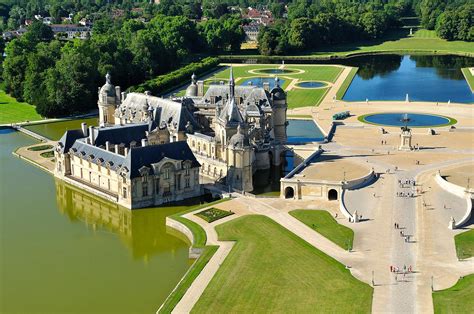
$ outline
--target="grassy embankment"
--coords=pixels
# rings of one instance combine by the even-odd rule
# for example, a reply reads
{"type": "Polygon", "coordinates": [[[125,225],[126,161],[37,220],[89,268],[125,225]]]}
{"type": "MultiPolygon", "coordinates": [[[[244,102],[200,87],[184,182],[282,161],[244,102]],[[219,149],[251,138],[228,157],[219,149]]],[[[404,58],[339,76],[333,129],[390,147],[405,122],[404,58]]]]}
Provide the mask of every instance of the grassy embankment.
{"type": "Polygon", "coordinates": [[[295,210],[290,212],[291,215],[319,233],[345,250],[352,248],[354,236],[353,230],[345,226],[338,224],[334,217],[329,213],[323,210],[295,210]]]}
{"type": "Polygon", "coordinates": [[[463,74],[472,92],[474,93],[474,75],[472,75],[470,70],[467,68],[463,68],[462,71],[463,74]]]}
{"type": "Polygon", "coordinates": [[[195,248],[202,249],[202,252],[199,258],[195,261],[182,279],[168,297],[162,305],[159,312],[162,313],[170,313],[178,303],[196,278],[212,257],[219,247],[215,246],[206,246],[207,237],[205,232],[198,224],[183,217],[182,215],[202,208],[211,206],[229,200],[227,199],[223,199],[214,202],[200,205],[189,208],[179,213],[170,216],[170,218],[175,220],[183,224],[192,232],[194,241],[191,245],[195,248]]]}
{"type": "Polygon", "coordinates": [[[356,75],[358,68],[352,68],[350,72],[344,81],[341,85],[339,89],[336,94],[336,99],[338,100],[342,100],[349,87],[353,80],[356,75]]]}
{"type": "Polygon", "coordinates": [[[474,229],[471,229],[471,230],[461,233],[455,236],[455,242],[457,255],[459,259],[464,259],[469,258],[474,256],[474,229]]]}
{"type": "Polygon", "coordinates": [[[460,279],[453,287],[444,290],[433,292],[433,298],[434,312],[435,314],[442,313],[472,313],[474,308],[474,274],[471,274],[460,279]]]}
{"type": "Polygon", "coordinates": [[[251,58],[255,59],[292,60],[315,60],[322,59],[343,58],[357,55],[382,53],[437,54],[453,54],[470,56],[474,56],[474,43],[461,41],[449,41],[439,38],[434,31],[422,29],[417,30],[411,37],[407,29],[401,29],[393,32],[379,41],[363,42],[353,44],[337,45],[314,51],[298,54],[300,55],[274,56],[260,56],[255,49],[251,54],[241,55],[223,55],[222,58],[227,59],[234,59],[251,58]]]}
{"type": "Polygon", "coordinates": [[[219,239],[225,241],[236,241],[235,245],[205,290],[193,309],[194,313],[253,312],[261,311],[279,313],[289,312],[302,313],[316,311],[326,313],[336,312],[347,313],[353,312],[362,313],[369,313],[371,308],[373,289],[368,285],[354,278],[344,266],[267,217],[256,215],[250,215],[237,218],[216,227],[219,239]]]}
{"type": "Polygon", "coordinates": [[[5,124],[22,122],[29,121],[41,120],[42,118],[36,111],[34,106],[28,104],[24,102],[19,102],[14,98],[5,93],[6,92],[0,89],[0,124],[5,124]]]}

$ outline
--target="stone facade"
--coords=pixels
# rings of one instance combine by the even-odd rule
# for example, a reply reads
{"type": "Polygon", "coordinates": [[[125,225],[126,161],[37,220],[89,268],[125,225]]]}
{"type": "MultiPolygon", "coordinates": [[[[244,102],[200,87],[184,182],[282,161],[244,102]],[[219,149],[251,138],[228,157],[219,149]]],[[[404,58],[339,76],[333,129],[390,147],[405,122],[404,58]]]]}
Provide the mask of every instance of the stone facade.
{"type": "Polygon", "coordinates": [[[134,124],[125,126],[96,128],[83,126],[81,130],[67,131],[58,143],[55,152],[56,161],[55,176],[96,195],[112,200],[125,207],[132,209],[159,205],[165,203],[183,200],[187,198],[201,196],[201,188],[199,180],[199,169],[200,165],[187,145],[184,141],[154,145],[150,145],[147,138],[150,134],[148,124],[134,124]]]}
{"type": "Polygon", "coordinates": [[[104,126],[149,123],[154,124],[147,135],[150,144],[163,144],[169,142],[186,141],[202,167],[200,173],[204,180],[222,183],[238,190],[253,191],[252,175],[259,169],[268,169],[272,166],[279,166],[281,162],[280,156],[285,150],[287,119],[287,107],[286,94],[280,86],[278,77],[274,88],[270,90],[267,85],[263,88],[255,86],[235,86],[232,69],[228,85],[211,85],[205,93],[203,81],[197,81],[194,73],[184,97],[168,99],[152,96],[148,93],[121,93],[120,88],[112,85],[110,76],[106,76],[106,83],[99,91],[100,126],[104,126]]]}

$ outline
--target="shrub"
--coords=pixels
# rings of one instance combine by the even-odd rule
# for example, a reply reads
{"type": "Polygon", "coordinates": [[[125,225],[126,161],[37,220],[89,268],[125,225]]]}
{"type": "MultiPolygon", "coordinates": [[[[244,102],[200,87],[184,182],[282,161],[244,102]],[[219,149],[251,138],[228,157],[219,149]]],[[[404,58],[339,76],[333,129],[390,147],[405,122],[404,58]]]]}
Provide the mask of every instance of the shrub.
{"type": "Polygon", "coordinates": [[[41,146],[37,146],[29,147],[28,150],[33,151],[41,151],[51,149],[54,147],[51,145],[39,145],[41,146]]]}
{"type": "Polygon", "coordinates": [[[171,72],[167,74],[161,75],[153,79],[147,81],[139,85],[130,87],[127,91],[133,92],[137,92],[142,93],[146,91],[150,91],[153,94],[157,95],[164,92],[169,89],[175,87],[180,84],[189,79],[192,74],[201,75],[207,72],[216,67],[219,63],[219,58],[213,57],[207,57],[199,62],[191,63],[177,70],[171,72]]]}
{"type": "Polygon", "coordinates": [[[197,216],[203,219],[209,223],[211,223],[215,221],[234,214],[232,211],[226,211],[215,208],[211,208],[206,210],[205,210],[196,214],[196,216],[197,216]]]}

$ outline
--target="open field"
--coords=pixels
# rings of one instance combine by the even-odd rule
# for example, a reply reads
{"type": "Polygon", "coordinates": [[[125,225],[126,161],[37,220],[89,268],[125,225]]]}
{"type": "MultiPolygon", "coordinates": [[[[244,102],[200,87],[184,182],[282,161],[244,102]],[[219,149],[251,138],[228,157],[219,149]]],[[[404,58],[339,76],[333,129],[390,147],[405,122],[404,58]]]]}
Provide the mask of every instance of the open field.
{"type": "Polygon", "coordinates": [[[437,37],[434,31],[430,31],[423,29],[419,29],[411,36],[408,35],[408,30],[404,29],[393,33],[378,42],[364,42],[352,44],[333,46],[323,49],[292,56],[263,56],[255,54],[242,56],[244,55],[221,56],[226,59],[232,59],[247,58],[249,57],[256,58],[282,60],[301,59],[327,59],[333,57],[344,57],[353,56],[358,54],[381,53],[419,53],[442,54],[454,54],[474,56],[474,43],[461,41],[448,41],[437,37]]]}
{"type": "Polygon", "coordinates": [[[349,228],[339,224],[337,222],[332,216],[331,214],[326,211],[322,210],[295,210],[288,213],[292,214],[291,215],[333,242],[342,248],[346,250],[349,248],[352,248],[354,236],[354,232],[349,228]]]}
{"type": "Polygon", "coordinates": [[[452,287],[445,290],[437,291],[433,293],[433,297],[434,313],[472,313],[474,306],[474,273],[461,279],[452,287]]]}
{"type": "Polygon", "coordinates": [[[267,217],[256,215],[239,217],[216,227],[220,240],[237,242],[192,310],[197,313],[246,312],[310,312],[316,309],[320,312],[348,312],[367,313],[371,311],[373,288],[355,279],[345,267],[267,217]]]}
{"type": "Polygon", "coordinates": [[[470,70],[467,68],[463,68],[462,71],[463,74],[472,92],[474,92],[474,75],[472,75],[470,70]]]}
{"type": "Polygon", "coordinates": [[[464,259],[469,258],[474,256],[474,229],[471,229],[471,230],[461,233],[455,236],[455,242],[457,255],[459,259],[464,259]]]}
{"type": "Polygon", "coordinates": [[[19,102],[14,98],[5,93],[6,92],[0,89],[0,124],[15,123],[20,122],[40,120],[43,118],[36,112],[35,107],[24,102],[19,102]]]}

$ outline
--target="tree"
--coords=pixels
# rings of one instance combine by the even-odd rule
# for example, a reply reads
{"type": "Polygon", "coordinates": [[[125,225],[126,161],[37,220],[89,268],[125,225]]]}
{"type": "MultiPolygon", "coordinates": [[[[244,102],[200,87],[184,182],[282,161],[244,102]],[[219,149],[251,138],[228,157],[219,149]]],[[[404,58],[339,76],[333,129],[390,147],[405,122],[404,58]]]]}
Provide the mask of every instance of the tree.
{"type": "Polygon", "coordinates": [[[3,63],[3,77],[5,84],[6,91],[19,100],[22,100],[24,79],[26,66],[28,62],[28,55],[30,51],[28,46],[22,38],[18,38],[11,41],[6,47],[5,51],[7,55],[3,63]]]}
{"type": "Polygon", "coordinates": [[[40,42],[49,42],[54,38],[54,34],[50,26],[47,25],[39,21],[35,21],[28,27],[28,31],[24,34],[23,38],[32,48],[32,49],[40,42]]]}
{"type": "Polygon", "coordinates": [[[291,22],[289,32],[288,34],[289,44],[293,47],[297,49],[307,49],[316,46],[315,37],[316,39],[315,32],[316,32],[314,23],[311,19],[307,18],[297,18],[291,22]]]}
{"type": "Polygon", "coordinates": [[[41,104],[48,102],[48,95],[45,84],[47,75],[47,70],[55,65],[55,63],[60,57],[60,51],[62,46],[59,41],[53,41],[50,43],[39,43],[36,47],[36,51],[29,54],[28,57],[28,63],[25,72],[25,81],[23,87],[23,97],[25,101],[33,105],[41,106],[41,104]]]}
{"type": "Polygon", "coordinates": [[[447,11],[442,13],[439,17],[436,26],[436,33],[442,38],[449,40],[453,40],[457,38],[458,31],[457,26],[458,28],[458,16],[455,12],[451,11],[447,11]]]}
{"type": "Polygon", "coordinates": [[[48,103],[37,105],[37,111],[42,115],[50,117],[65,115],[86,111],[96,107],[96,94],[98,82],[97,62],[95,59],[95,54],[89,42],[85,41],[73,44],[67,44],[62,50],[61,60],[57,61],[54,68],[50,68],[47,74],[46,85],[48,93],[48,103]]]}
{"type": "Polygon", "coordinates": [[[361,23],[366,34],[366,36],[372,39],[376,39],[380,37],[384,33],[386,29],[386,21],[385,14],[372,12],[368,12],[363,15],[361,19],[361,23]]]}
{"type": "Polygon", "coordinates": [[[431,30],[435,28],[437,17],[444,11],[446,4],[446,0],[422,0],[420,4],[421,24],[426,28],[431,30]]]}

